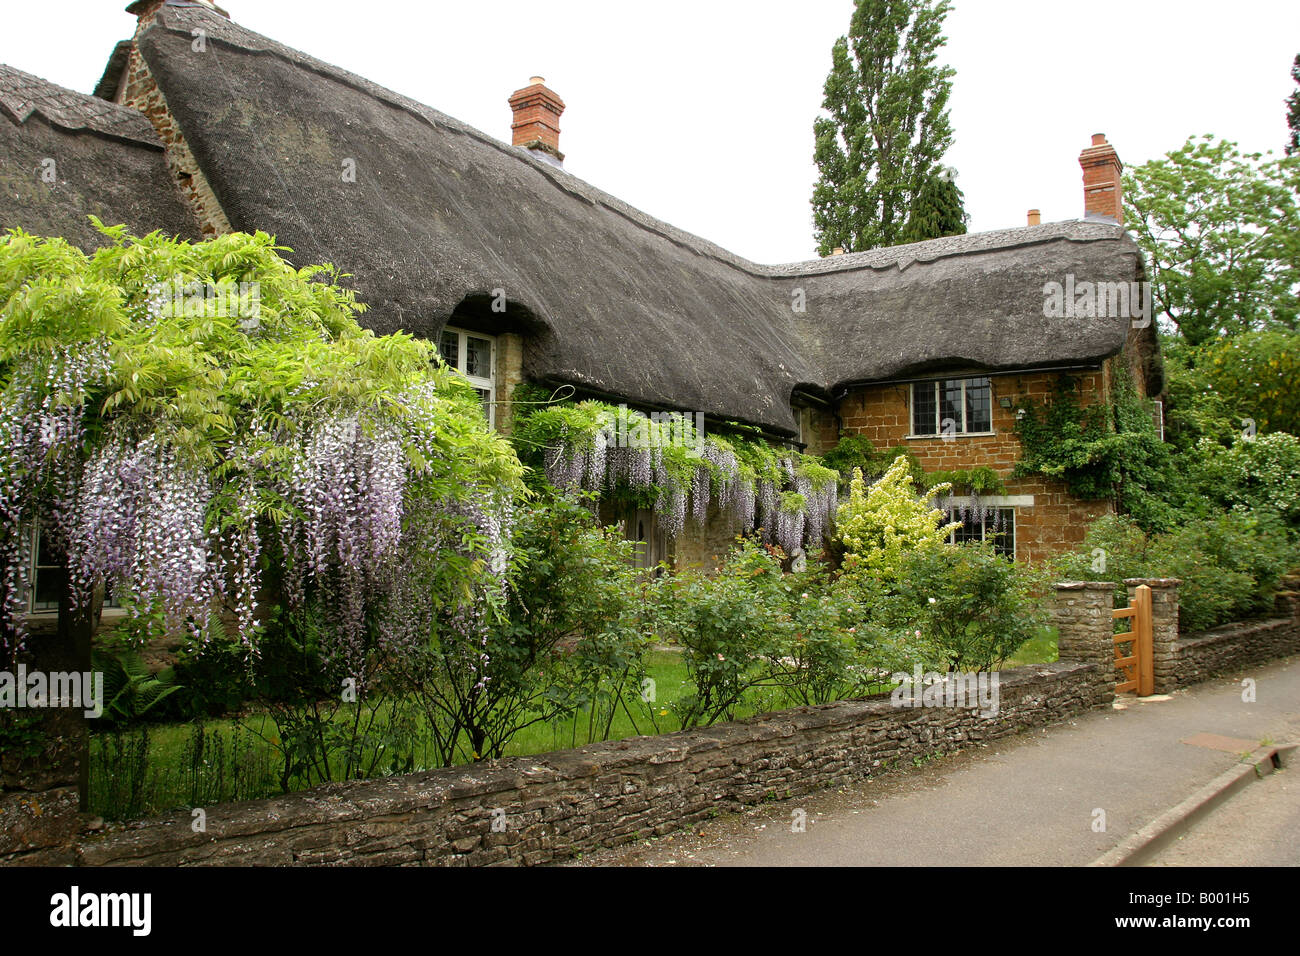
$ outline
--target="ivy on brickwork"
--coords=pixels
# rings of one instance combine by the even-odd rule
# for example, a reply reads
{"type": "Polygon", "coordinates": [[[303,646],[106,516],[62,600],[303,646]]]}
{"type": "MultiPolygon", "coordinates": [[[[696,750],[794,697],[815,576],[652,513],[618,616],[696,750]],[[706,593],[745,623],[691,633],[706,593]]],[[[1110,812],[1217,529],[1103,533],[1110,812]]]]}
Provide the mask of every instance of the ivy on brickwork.
{"type": "Polygon", "coordinates": [[[865,479],[871,481],[882,477],[900,455],[906,459],[909,476],[916,487],[922,490],[927,486],[927,477],[919,461],[906,446],[898,446],[888,449],[877,449],[870,439],[860,434],[842,434],[837,444],[822,456],[823,463],[839,472],[841,489],[847,489],[855,470],[860,471],[865,479]]]}
{"type": "Polygon", "coordinates": [[[1022,451],[1013,476],[1039,475],[1063,482],[1074,497],[1093,500],[1110,499],[1147,529],[1163,529],[1175,523],[1176,513],[1170,502],[1177,481],[1168,447],[1162,442],[1155,425],[1152,403],[1140,396],[1128,371],[1119,367],[1113,377],[1109,401],[1080,406],[1077,382],[1072,376],[1059,379],[1052,397],[1040,406],[1031,399],[1022,402],[1016,428],[1022,451]]]}
{"type": "Polygon", "coordinates": [[[521,459],[556,488],[585,491],[610,500],[655,510],[669,539],[681,535],[689,517],[703,526],[711,506],[731,514],[744,529],[761,529],[764,540],[774,541],[790,553],[803,546],[815,550],[829,533],[838,502],[838,473],[811,456],[771,446],[755,429],[729,422],[727,433],[705,432],[695,416],[673,413],[645,413],[596,401],[552,401],[549,392],[522,385],[513,398],[515,420],[512,436],[521,459]]]}

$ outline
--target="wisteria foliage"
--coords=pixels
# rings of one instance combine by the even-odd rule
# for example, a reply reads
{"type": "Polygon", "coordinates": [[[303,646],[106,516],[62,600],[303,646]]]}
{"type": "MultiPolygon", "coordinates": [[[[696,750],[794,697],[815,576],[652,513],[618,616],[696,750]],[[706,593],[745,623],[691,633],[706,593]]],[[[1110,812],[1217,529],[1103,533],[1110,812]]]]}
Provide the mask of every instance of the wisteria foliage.
{"type": "Polygon", "coordinates": [[[777,542],[787,553],[816,548],[831,534],[838,503],[838,473],[797,452],[772,448],[761,440],[728,435],[705,435],[691,448],[674,441],[676,430],[670,423],[593,401],[534,413],[524,434],[543,436],[542,463],[548,481],[557,488],[604,494],[620,489],[653,493],[653,507],[668,538],[681,536],[689,520],[703,526],[713,509],[731,516],[743,530],[761,528],[764,540],[777,542]],[[631,448],[604,424],[620,414],[636,421],[632,432],[641,439],[631,448]]]}
{"type": "Polygon", "coordinates": [[[313,597],[329,616],[321,650],[324,661],[363,682],[376,628],[382,640],[427,640],[433,612],[425,585],[461,556],[459,588],[490,587],[504,576],[509,536],[509,504],[522,470],[509,446],[485,426],[471,389],[438,363],[430,346],[402,335],[375,337],[355,323],[356,304],[325,267],[296,270],[281,259],[269,236],[234,234],[198,244],[129,235],[119,228],[103,230],[112,242],[89,258],[61,241],[12,232],[0,238],[0,643],[9,655],[24,643],[34,527],[66,557],[72,601],[87,605],[95,588],[107,585],[134,616],[157,620],[164,632],[206,637],[208,622],[223,604],[233,610],[238,636],[252,647],[268,584],[290,608],[313,597]],[[224,284],[251,281],[260,286],[260,314],[196,315],[165,308],[155,292],[173,277],[224,284]]]}

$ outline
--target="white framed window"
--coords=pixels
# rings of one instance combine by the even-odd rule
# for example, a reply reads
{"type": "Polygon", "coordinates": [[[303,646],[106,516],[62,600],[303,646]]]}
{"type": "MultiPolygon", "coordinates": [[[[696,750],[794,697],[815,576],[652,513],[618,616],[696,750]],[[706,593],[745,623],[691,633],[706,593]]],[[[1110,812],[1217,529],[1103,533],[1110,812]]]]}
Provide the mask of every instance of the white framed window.
{"type": "MultiPolygon", "coordinates": [[[[27,593],[27,612],[34,614],[57,613],[60,600],[67,586],[68,573],[64,564],[52,550],[38,528],[33,528],[28,534],[30,563],[28,567],[30,586],[27,593]]],[[[106,588],[102,606],[115,608],[119,606],[110,589],[106,588]]]]}
{"type": "Polygon", "coordinates": [[[959,544],[971,541],[991,541],[997,553],[1014,560],[1015,556],[1015,508],[993,508],[982,515],[970,514],[963,518],[961,509],[949,509],[947,521],[961,521],[962,525],[950,532],[949,543],[959,544]]]}
{"type": "Polygon", "coordinates": [[[494,337],[451,327],[447,327],[441,334],[439,341],[439,352],[444,361],[468,380],[480,397],[485,416],[490,424],[495,425],[496,341],[494,337]]]}
{"type": "Polygon", "coordinates": [[[978,377],[946,379],[913,383],[911,389],[911,437],[941,437],[964,434],[992,434],[992,392],[990,379],[986,376],[978,377]]]}
{"type": "Polygon", "coordinates": [[[65,567],[50,550],[38,528],[31,531],[29,578],[31,585],[28,592],[28,613],[45,613],[57,611],[60,598],[66,586],[67,574],[65,567]]]}

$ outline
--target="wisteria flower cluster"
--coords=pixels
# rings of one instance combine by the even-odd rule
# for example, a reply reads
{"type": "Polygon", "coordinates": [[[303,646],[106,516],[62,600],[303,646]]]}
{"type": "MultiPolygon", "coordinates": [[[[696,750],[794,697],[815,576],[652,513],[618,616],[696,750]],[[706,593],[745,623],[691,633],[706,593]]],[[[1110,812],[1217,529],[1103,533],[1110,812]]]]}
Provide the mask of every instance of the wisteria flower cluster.
{"type": "Polygon", "coordinates": [[[232,234],[198,244],[100,227],[109,241],[90,257],[61,240],[12,233],[0,237],[0,641],[11,654],[24,638],[35,527],[67,564],[70,598],[88,607],[94,590],[106,585],[137,619],[168,633],[207,639],[213,619],[222,612],[251,649],[271,603],[325,609],[319,649],[325,666],[364,681],[375,640],[427,641],[435,602],[482,587],[501,587],[509,561],[510,502],[523,470],[508,444],[486,426],[470,386],[437,364],[432,346],[401,334],[377,337],[356,324],[353,294],[333,283],[331,267],[294,268],[281,258],[271,236],[232,234]],[[255,283],[257,318],[206,312],[198,323],[188,309],[160,309],[156,289],[177,276],[217,287],[255,283]],[[441,579],[436,598],[426,584],[441,579]]]}
{"type": "Polygon", "coordinates": [[[671,540],[684,532],[688,518],[703,526],[714,510],[728,515],[743,529],[761,528],[765,539],[779,543],[787,552],[816,547],[831,534],[838,503],[838,473],[797,452],[772,448],[760,439],[726,435],[703,435],[698,454],[673,442],[667,425],[622,408],[617,413],[635,420],[638,433],[650,436],[635,447],[614,447],[601,423],[616,411],[593,401],[573,406],[547,409],[530,416],[528,434],[545,436],[541,462],[549,483],[563,490],[581,490],[600,495],[619,489],[650,493],[661,527],[671,540]]]}

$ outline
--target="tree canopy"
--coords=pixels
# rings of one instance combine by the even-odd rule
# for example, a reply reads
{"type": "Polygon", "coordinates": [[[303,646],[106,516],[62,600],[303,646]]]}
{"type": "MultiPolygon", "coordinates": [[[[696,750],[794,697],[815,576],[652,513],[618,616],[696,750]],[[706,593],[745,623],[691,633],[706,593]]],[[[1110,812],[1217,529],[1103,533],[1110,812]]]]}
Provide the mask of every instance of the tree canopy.
{"type": "MultiPolygon", "coordinates": [[[[824,86],[824,116],[815,119],[815,159],[820,173],[812,198],[816,236],[821,255],[840,247],[853,252],[899,243],[910,220],[921,231],[930,214],[917,217],[913,208],[916,198],[938,172],[938,165],[953,139],[947,108],[954,71],[938,62],[938,52],[944,44],[943,23],[950,8],[949,0],[857,0],[848,35],[837,39],[832,50],[832,67],[824,86]]],[[[945,204],[955,199],[948,191],[945,204]]]]}
{"type": "Polygon", "coordinates": [[[472,389],[438,361],[430,345],[407,335],[375,336],[355,321],[362,308],[330,265],[296,269],[283,259],[271,236],[235,233],[193,244],[154,233],[140,238],[96,222],[107,243],[89,256],[61,239],[33,237],[17,229],[0,238],[0,596],[4,611],[0,640],[11,654],[23,639],[32,529],[38,527],[68,560],[69,601],[85,603],[94,588],[106,583],[136,618],[202,636],[215,607],[232,609],[244,640],[252,640],[266,587],[292,604],[311,591],[329,596],[331,632],[325,655],[354,666],[367,630],[391,622],[402,582],[416,571],[418,555],[436,555],[436,567],[420,579],[452,591],[483,563],[493,522],[482,517],[506,509],[523,470],[506,442],[487,427],[472,389]]]}
{"type": "Polygon", "coordinates": [[[1155,311],[1189,344],[1200,345],[1219,335],[1271,329],[1297,330],[1297,289],[1300,285],[1300,157],[1272,158],[1265,154],[1242,154],[1234,143],[1205,136],[1191,139],[1176,151],[1125,172],[1124,188],[1130,225],[1147,259],[1151,272],[1155,311]]]}

